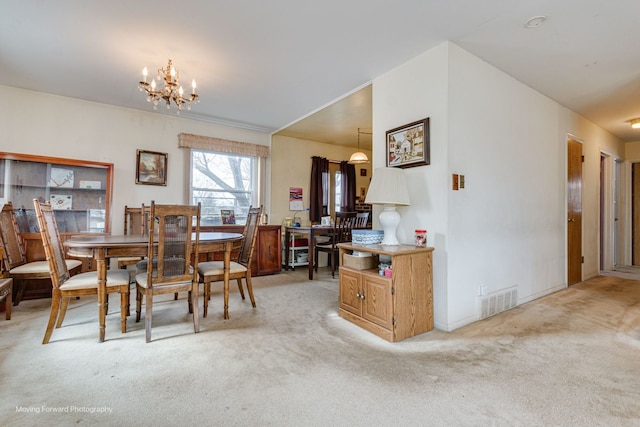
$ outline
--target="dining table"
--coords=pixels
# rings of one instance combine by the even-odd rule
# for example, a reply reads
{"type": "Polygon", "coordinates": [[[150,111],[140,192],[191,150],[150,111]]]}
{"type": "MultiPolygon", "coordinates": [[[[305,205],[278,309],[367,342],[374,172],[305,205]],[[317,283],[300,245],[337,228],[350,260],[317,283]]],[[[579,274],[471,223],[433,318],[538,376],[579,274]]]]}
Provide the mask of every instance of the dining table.
{"type": "MultiPolygon", "coordinates": [[[[148,256],[149,242],[149,236],[145,235],[81,235],[69,237],[64,244],[70,256],[79,257],[89,257],[95,259],[98,280],[99,332],[99,342],[104,342],[105,338],[107,306],[107,295],[106,291],[108,260],[113,257],[148,256]]],[[[224,318],[228,319],[229,275],[229,271],[234,243],[243,239],[243,235],[239,233],[215,232],[199,232],[199,253],[224,252],[224,318]]],[[[126,320],[127,314],[125,310],[121,310],[121,332],[126,333],[126,320]]]]}
{"type": "Polygon", "coordinates": [[[309,280],[313,279],[314,264],[316,237],[323,235],[331,235],[334,231],[334,226],[313,225],[309,226],[285,226],[284,244],[285,250],[284,258],[285,271],[290,267],[289,259],[290,255],[291,234],[300,234],[305,235],[308,240],[308,274],[309,280]]]}

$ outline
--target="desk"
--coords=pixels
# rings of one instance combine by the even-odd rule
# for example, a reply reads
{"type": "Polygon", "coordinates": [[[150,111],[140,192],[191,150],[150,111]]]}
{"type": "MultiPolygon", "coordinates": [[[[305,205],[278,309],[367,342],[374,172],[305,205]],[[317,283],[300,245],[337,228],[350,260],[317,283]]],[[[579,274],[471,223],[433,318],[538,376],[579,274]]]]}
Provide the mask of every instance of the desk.
{"type": "Polygon", "coordinates": [[[291,236],[292,233],[299,234],[306,234],[308,239],[308,258],[309,280],[313,279],[315,248],[315,239],[316,235],[329,234],[335,229],[331,226],[315,226],[299,227],[285,226],[285,233],[284,245],[285,249],[285,270],[288,270],[290,253],[289,248],[291,236]]]}
{"type": "MultiPolygon", "coordinates": [[[[148,256],[149,237],[142,235],[108,235],[90,236],[84,235],[69,238],[64,243],[70,255],[82,257],[93,257],[96,262],[96,268],[98,276],[98,289],[99,323],[100,330],[99,341],[103,342],[105,338],[105,329],[107,308],[106,295],[107,260],[111,257],[136,256],[148,256]]],[[[224,251],[224,259],[225,271],[224,278],[225,318],[228,318],[228,309],[229,267],[233,243],[242,239],[244,235],[236,233],[200,232],[199,253],[224,251]]],[[[126,314],[124,311],[121,315],[122,333],[126,332],[126,314]]]]}

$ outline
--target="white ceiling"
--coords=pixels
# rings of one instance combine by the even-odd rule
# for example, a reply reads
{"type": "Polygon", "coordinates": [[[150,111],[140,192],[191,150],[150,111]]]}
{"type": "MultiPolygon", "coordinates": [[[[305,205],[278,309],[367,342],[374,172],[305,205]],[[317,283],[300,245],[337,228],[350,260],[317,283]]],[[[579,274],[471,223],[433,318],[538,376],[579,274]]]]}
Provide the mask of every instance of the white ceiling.
{"type": "MultiPolygon", "coordinates": [[[[551,98],[577,112],[626,141],[640,140],[640,130],[631,130],[628,120],[640,116],[640,58],[638,47],[640,36],[640,0],[396,0],[326,0],[311,2],[300,0],[185,0],[178,2],[139,0],[134,1],[72,0],[0,0],[0,84],[148,111],[153,111],[137,88],[144,65],[153,71],[172,58],[186,87],[196,78],[201,102],[181,116],[270,132],[281,130],[306,139],[357,145],[357,127],[371,129],[370,88],[367,84],[380,75],[448,39],[551,98]],[[536,15],[548,16],[547,23],[536,29],[524,28],[524,22],[536,15]],[[337,100],[342,100],[333,110],[319,111],[337,100]],[[364,111],[352,111],[353,105],[364,111]]],[[[159,114],[177,114],[161,107],[159,114]]]]}

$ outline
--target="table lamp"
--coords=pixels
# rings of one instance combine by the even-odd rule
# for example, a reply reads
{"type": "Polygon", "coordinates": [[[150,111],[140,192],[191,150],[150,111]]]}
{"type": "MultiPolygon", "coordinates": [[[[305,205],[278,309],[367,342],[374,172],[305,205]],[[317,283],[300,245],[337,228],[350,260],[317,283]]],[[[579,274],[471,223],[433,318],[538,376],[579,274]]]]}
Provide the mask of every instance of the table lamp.
{"type": "Polygon", "coordinates": [[[375,168],[366,198],[365,203],[383,205],[383,210],[380,214],[379,219],[381,225],[384,231],[384,237],[380,245],[400,245],[396,235],[396,230],[400,222],[400,215],[396,210],[396,205],[409,205],[410,201],[403,169],[389,167],[375,168]]]}

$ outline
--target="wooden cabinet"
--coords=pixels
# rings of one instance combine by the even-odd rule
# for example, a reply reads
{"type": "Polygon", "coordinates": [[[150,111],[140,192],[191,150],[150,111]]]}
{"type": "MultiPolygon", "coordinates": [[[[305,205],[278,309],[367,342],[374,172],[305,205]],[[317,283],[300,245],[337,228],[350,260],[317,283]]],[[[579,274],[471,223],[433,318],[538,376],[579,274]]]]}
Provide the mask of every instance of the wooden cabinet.
{"type": "MultiPolygon", "coordinates": [[[[259,225],[258,229],[256,245],[254,251],[251,268],[252,276],[258,276],[279,273],[281,270],[281,255],[280,251],[281,245],[281,225],[259,225]]],[[[244,229],[244,225],[223,225],[219,226],[202,226],[200,230],[204,231],[223,232],[242,233],[244,229]]],[[[214,255],[214,259],[222,259],[222,255],[214,255]]]]}
{"type": "Polygon", "coordinates": [[[339,312],[340,316],[373,333],[391,342],[399,341],[433,329],[433,303],[432,248],[419,248],[407,245],[391,246],[374,245],[358,246],[345,243],[337,245],[340,249],[339,294],[339,312]],[[353,254],[353,251],[368,252],[376,256],[390,257],[393,272],[391,277],[381,276],[377,269],[359,270],[344,264],[344,254],[353,254]]]}
{"type": "MultiPolygon", "coordinates": [[[[74,234],[87,233],[108,233],[110,229],[110,218],[114,164],[63,158],[0,152],[0,204],[12,201],[26,256],[28,261],[46,260],[35,214],[33,198],[51,202],[54,208],[58,229],[63,240],[74,234]]],[[[50,279],[26,280],[23,299],[47,298],[51,296],[51,284],[50,279]]],[[[83,271],[90,269],[89,260],[83,260],[83,271]]]]}
{"type": "Polygon", "coordinates": [[[88,161],[0,152],[0,202],[3,204],[9,201],[13,203],[21,233],[38,233],[33,202],[34,198],[51,203],[55,210],[56,220],[60,234],[90,232],[105,233],[110,231],[110,205],[112,194],[113,164],[88,161]]]}

